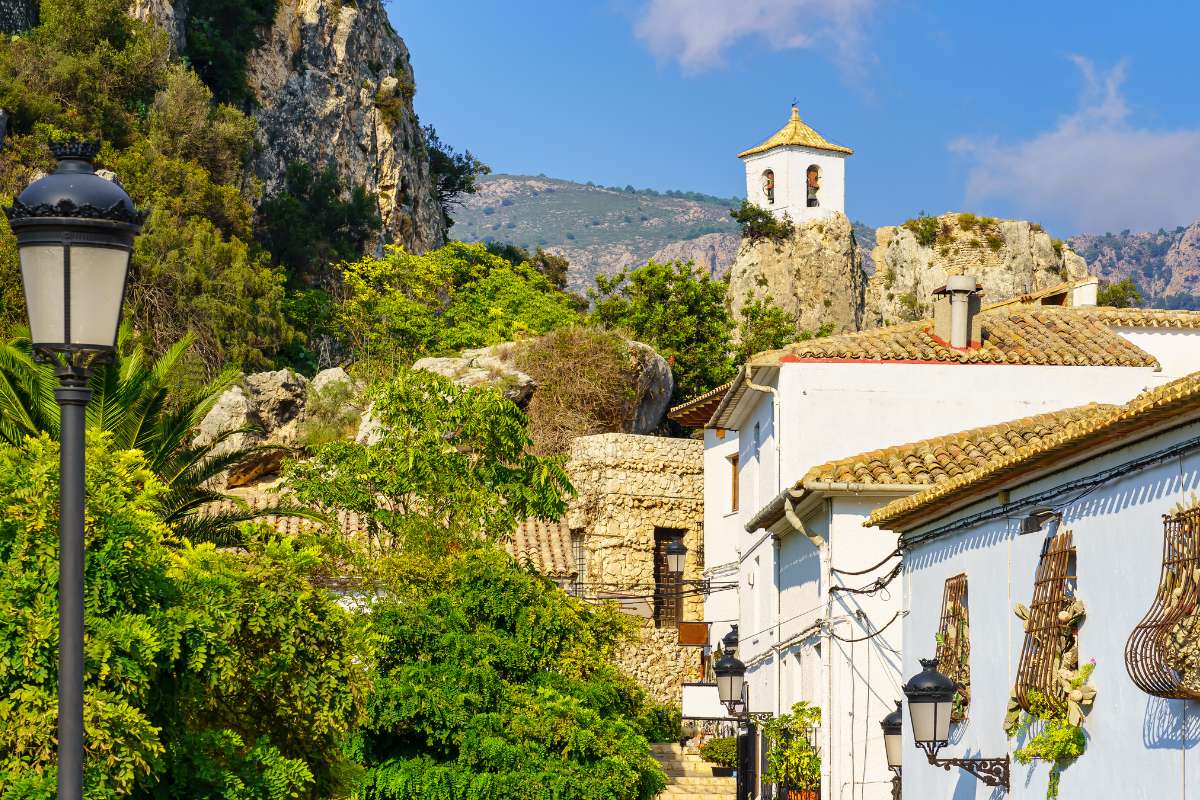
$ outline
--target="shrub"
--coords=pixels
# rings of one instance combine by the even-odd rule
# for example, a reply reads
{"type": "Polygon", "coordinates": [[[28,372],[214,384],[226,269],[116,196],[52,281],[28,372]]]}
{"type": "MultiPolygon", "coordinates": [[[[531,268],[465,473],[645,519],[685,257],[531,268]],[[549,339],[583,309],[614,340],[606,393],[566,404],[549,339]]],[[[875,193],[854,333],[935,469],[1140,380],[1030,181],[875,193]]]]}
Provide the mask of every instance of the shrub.
{"type": "Polygon", "coordinates": [[[792,234],[794,227],[790,219],[786,216],[782,219],[778,219],[770,212],[756,205],[748,200],[744,200],[738,208],[730,211],[730,215],[740,225],[742,237],[750,241],[757,241],[763,238],[781,242],[792,234]]]}
{"type": "Polygon", "coordinates": [[[821,759],[818,749],[811,741],[821,721],[821,710],[802,701],[795,704],[790,713],[774,717],[764,725],[763,734],[768,741],[767,766],[763,776],[765,780],[782,784],[790,788],[802,790],[813,790],[820,787],[821,759]]]}
{"type": "Polygon", "coordinates": [[[701,746],[699,751],[701,756],[704,760],[725,768],[737,768],[737,736],[729,736],[710,739],[701,746]]]}
{"type": "Polygon", "coordinates": [[[649,704],[640,718],[641,733],[651,743],[667,743],[680,742],[683,738],[681,706],[676,705],[649,704]]]}
{"type": "Polygon", "coordinates": [[[1144,301],[1143,297],[1137,286],[1131,278],[1128,277],[1120,281],[1114,282],[1102,282],[1098,289],[1097,305],[1104,306],[1122,308],[1140,307],[1144,301]]]}
{"type": "Polygon", "coordinates": [[[319,391],[309,385],[305,407],[305,418],[301,428],[301,440],[306,448],[311,450],[334,441],[342,440],[355,433],[363,410],[357,401],[355,387],[351,381],[335,381],[329,383],[319,391]]]}
{"type": "Polygon", "coordinates": [[[221,101],[244,101],[248,94],[245,82],[245,70],[249,53],[263,43],[262,30],[273,21],[278,0],[192,0],[187,17],[184,56],[221,101]]]}
{"type": "Polygon", "coordinates": [[[915,321],[923,318],[926,310],[924,305],[919,299],[915,293],[910,291],[902,294],[898,298],[899,312],[902,320],[907,321],[915,321]]]}
{"type": "Polygon", "coordinates": [[[912,232],[918,244],[927,247],[933,247],[937,241],[939,229],[939,221],[937,217],[925,215],[923,211],[918,217],[907,220],[902,227],[912,232]]]}

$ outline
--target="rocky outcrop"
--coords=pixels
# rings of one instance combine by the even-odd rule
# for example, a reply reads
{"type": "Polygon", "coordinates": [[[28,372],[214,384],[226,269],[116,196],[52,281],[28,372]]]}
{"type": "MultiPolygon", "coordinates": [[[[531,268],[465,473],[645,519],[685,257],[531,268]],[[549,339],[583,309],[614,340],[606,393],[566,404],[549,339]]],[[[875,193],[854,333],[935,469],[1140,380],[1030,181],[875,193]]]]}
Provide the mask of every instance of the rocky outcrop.
{"type": "Polygon", "coordinates": [[[0,34],[15,34],[33,27],[38,23],[37,4],[35,0],[0,0],[0,34]]]}
{"type": "MultiPolygon", "coordinates": [[[[1071,247],[1085,257],[1092,272],[1103,280],[1116,282],[1131,277],[1149,302],[1157,305],[1159,299],[1181,294],[1200,295],[1200,221],[1185,226],[1155,231],[1094,234],[1081,234],[1069,239],[1071,247]]],[[[1187,307],[1196,307],[1194,298],[1187,307]]]]}
{"type": "Polygon", "coordinates": [[[745,304],[754,299],[768,299],[796,320],[797,332],[814,331],[826,324],[832,324],[834,332],[854,331],[862,327],[865,280],[860,254],[849,218],[839,213],[828,219],[806,221],[795,225],[791,235],[780,241],[768,238],[744,241],[730,270],[729,300],[734,313],[739,316],[745,304]]]}
{"type": "Polygon", "coordinates": [[[463,351],[459,357],[431,357],[421,359],[414,363],[413,369],[429,371],[447,377],[459,385],[468,387],[497,386],[507,398],[522,408],[527,406],[537,386],[532,377],[514,367],[511,362],[513,343],[506,343],[487,348],[463,351]]]}
{"type": "Polygon", "coordinates": [[[657,262],[684,261],[692,261],[698,267],[705,270],[715,277],[724,276],[738,251],[741,236],[736,233],[710,233],[691,239],[671,243],[657,250],[649,259],[657,262]]]}
{"type": "Polygon", "coordinates": [[[980,218],[970,214],[947,214],[922,220],[924,226],[878,228],[873,256],[876,269],[867,286],[864,328],[928,316],[931,292],[944,285],[948,275],[973,275],[982,285],[983,303],[998,301],[1088,275],[1086,261],[1067,246],[1052,239],[1040,226],[1026,221],[980,218]]]}
{"type": "MultiPolygon", "coordinates": [[[[464,351],[457,357],[424,358],[414,363],[413,368],[425,370],[445,376],[462,386],[473,387],[488,385],[498,387],[506,397],[522,408],[527,407],[538,389],[537,380],[514,366],[522,342],[509,342],[486,348],[464,351]]],[[[627,341],[630,360],[629,378],[634,391],[628,415],[617,432],[648,434],[658,429],[668,408],[673,389],[673,376],[668,362],[652,348],[640,342],[627,341]]],[[[360,440],[371,434],[371,426],[364,422],[367,431],[360,434],[360,440]]],[[[623,391],[626,387],[616,386],[613,391],[623,391]]]]}
{"type": "Polygon", "coordinates": [[[247,485],[277,471],[288,450],[300,444],[303,437],[303,426],[308,418],[308,406],[313,394],[323,392],[336,383],[351,383],[349,376],[340,367],[319,372],[311,381],[299,374],[286,369],[247,375],[236,385],[225,391],[202,421],[193,443],[202,446],[219,441],[211,455],[218,456],[246,448],[265,448],[247,456],[216,479],[219,488],[234,488],[247,485]]]}
{"type": "Polygon", "coordinates": [[[256,98],[261,149],[254,166],[268,193],[280,188],[288,162],[299,160],[316,165],[333,164],[344,181],[362,185],[378,199],[386,238],[418,253],[440,244],[445,236],[445,225],[435,196],[419,123],[412,106],[415,80],[406,45],[392,28],[381,0],[341,3],[334,0],[279,0],[275,21],[247,65],[248,83],[256,98]]]}
{"type": "MultiPolygon", "coordinates": [[[[412,105],[415,81],[407,47],[391,26],[381,0],[278,0],[274,22],[263,34],[263,44],[248,56],[246,81],[254,99],[253,115],[258,123],[258,146],[253,166],[267,196],[282,188],[288,163],[299,161],[317,168],[333,165],[344,183],[363,186],[377,201],[383,224],[382,237],[374,244],[397,243],[416,253],[441,245],[447,230],[436,198],[419,122],[412,105]]],[[[175,53],[184,52],[189,0],[134,0],[132,13],[167,30],[175,53]]]]}

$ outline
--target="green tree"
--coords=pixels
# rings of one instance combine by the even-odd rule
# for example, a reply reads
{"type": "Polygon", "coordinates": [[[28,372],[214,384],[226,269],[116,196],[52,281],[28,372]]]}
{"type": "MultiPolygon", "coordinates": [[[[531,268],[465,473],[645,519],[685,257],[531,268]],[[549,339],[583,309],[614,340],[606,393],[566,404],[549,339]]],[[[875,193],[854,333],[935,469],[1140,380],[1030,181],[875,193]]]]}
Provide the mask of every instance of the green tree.
{"type": "Polygon", "coordinates": [[[536,268],[526,263],[515,264],[489,252],[484,245],[454,242],[418,257],[397,247],[389,247],[382,258],[367,257],[344,267],[344,294],[335,311],[335,326],[360,362],[370,369],[373,364],[402,368],[423,355],[439,355],[543,333],[579,320],[570,297],[556,290],[536,268]]]}
{"type": "Polygon", "coordinates": [[[639,722],[647,706],[643,690],[619,674],[611,659],[616,649],[626,643],[632,624],[613,607],[591,607],[565,594],[550,581],[519,568],[508,555],[489,548],[465,553],[441,565],[408,570],[405,579],[373,611],[374,632],[380,641],[367,719],[357,749],[367,770],[362,789],[365,800],[649,800],[664,788],[667,780],[652,756],[639,722]]]}
{"type": "Polygon", "coordinates": [[[294,161],[288,165],[283,189],[263,203],[260,213],[260,238],[264,245],[284,268],[294,284],[321,283],[322,272],[336,262],[356,260],[362,256],[365,243],[382,227],[377,204],[360,184],[346,189],[332,166],[314,173],[310,165],[294,161]]]}
{"type": "Polygon", "coordinates": [[[245,79],[246,64],[250,52],[263,43],[263,29],[273,21],[278,0],[192,0],[186,17],[185,46],[184,54],[204,81],[223,102],[248,100],[245,79]]]}
{"type": "Polygon", "coordinates": [[[738,323],[739,340],[734,359],[737,364],[745,363],[751,356],[757,353],[781,348],[797,340],[796,321],[783,310],[766,298],[756,298],[748,295],[745,303],[740,311],[738,323]]]}
{"type": "Polygon", "coordinates": [[[478,177],[491,173],[490,167],[478,159],[469,151],[458,153],[450,146],[442,142],[433,126],[429,125],[423,129],[425,148],[428,155],[435,196],[441,208],[447,229],[453,224],[450,212],[453,207],[461,204],[463,195],[476,193],[478,177]]]}
{"type": "Polygon", "coordinates": [[[748,200],[743,200],[738,208],[730,210],[730,215],[740,225],[742,237],[750,241],[756,241],[762,239],[770,239],[778,242],[790,236],[794,228],[791,219],[785,215],[783,219],[779,219],[769,211],[760,207],[748,200]]]}
{"type": "MultiPolygon", "coordinates": [[[[85,732],[85,797],[239,798],[273,800],[330,796],[339,784],[343,743],[362,712],[364,641],[352,618],[306,577],[322,559],[319,550],[296,542],[251,536],[243,553],[216,550],[210,545],[179,547],[158,509],[165,490],[138,452],[113,448],[108,434],[93,434],[87,449],[85,732]]],[[[47,436],[26,439],[21,448],[0,444],[0,497],[10,498],[0,519],[0,797],[54,798],[54,726],[56,721],[58,448],[47,436]]]]}
{"type": "Polygon", "coordinates": [[[1098,289],[1097,305],[1104,306],[1122,308],[1141,307],[1144,301],[1141,293],[1132,278],[1128,277],[1120,281],[1114,282],[1103,282],[1098,289]]]}
{"type": "Polygon", "coordinates": [[[533,456],[524,414],[495,387],[467,389],[431,372],[403,372],[373,393],[370,414],[379,426],[373,442],[337,441],[318,448],[313,459],[288,465],[287,480],[302,501],[324,507],[355,510],[367,518],[369,541],[387,553],[401,547],[412,552],[439,554],[486,539],[498,540],[510,536],[519,521],[533,517],[557,519],[565,512],[565,497],[573,492],[560,459],[533,456]]]}
{"type": "Polygon", "coordinates": [[[636,339],[652,346],[670,362],[675,380],[674,401],[697,395],[730,379],[735,370],[731,358],[731,332],[733,324],[726,306],[726,282],[713,279],[707,272],[697,269],[692,262],[651,263],[610,277],[597,275],[595,290],[588,292],[594,303],[593,318],[606,327],[626,330],[636,339]]]}

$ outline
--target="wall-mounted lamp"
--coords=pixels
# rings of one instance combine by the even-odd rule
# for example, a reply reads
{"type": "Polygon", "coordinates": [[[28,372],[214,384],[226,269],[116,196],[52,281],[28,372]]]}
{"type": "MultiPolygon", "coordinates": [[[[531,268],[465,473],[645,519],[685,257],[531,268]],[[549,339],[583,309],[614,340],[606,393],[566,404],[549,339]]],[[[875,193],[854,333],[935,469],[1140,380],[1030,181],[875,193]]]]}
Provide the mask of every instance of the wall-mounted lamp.
{"type": "Polygon", "coordinates": [[[1022,520],[1021,535],[1037,533],[1043,530],[1046,524],[1052,520],[1061,519],[1061,514],[1053,509],[1046,507],[1040,507],[1032,510],[1027,517],[1022,520]]]}
{"type": "Polygon", "coordinates": [[[902,740],[902,705],[900,701],[896,701],[896,707],[894,711],[885,716],[880,723],[883,733],[885,753],[889,769],[893,770],[894,776],[892,782],[892,800],[901,800],[902,740]]]}

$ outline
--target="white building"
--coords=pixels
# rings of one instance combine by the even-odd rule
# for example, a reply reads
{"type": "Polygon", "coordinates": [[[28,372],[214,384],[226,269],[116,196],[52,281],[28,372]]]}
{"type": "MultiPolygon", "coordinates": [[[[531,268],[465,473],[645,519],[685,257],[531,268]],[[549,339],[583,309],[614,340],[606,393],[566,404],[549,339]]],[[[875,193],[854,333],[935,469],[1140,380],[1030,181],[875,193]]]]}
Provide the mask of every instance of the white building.
{"type": "MultiPolygon", "coordinates": [[[[1063,426],[1057,435],[1020,447],[1000,460],[876,511],[869,521],[901,534],[905,554],[902,676],[907,678],[922,670],[918,660],[935,654],[947,582],[955,582],[966,595],[961,610],[963,636],[956,652],[970,696],[965,719],[953,725],[939,758],[1005,758],[1027,744],[1037,728],[1010,738],[1004,727],[1010,691],[1022,699],[1035,690],[1065,706],[1066,696],[1054,679],[1055,660],[1071,671],[1096,663],[1085,684],[1097,692],[1083,723],[1087,750],[1059,773],[1059,797],[1187,800],[1200,794],[1200,665],[1194,653],[1200,628],[1200,514],[1196,493],[1200,478],[1200,374],[1146,392],[1122,408],[1096,410],[1063,426]],[[1087,609],[1080,624],[1068,623],[1079,611],[1066,611],[1076,599],[1087,609]],[[1014,614],[1015,604],[1028,605],[1027,623],[1014,614]]],[[[907,707],[903,727],[903,796],[907,798],[992,798],[1004,796],[958,768],[939,769],[915,748],[907,707]]],[[[1046,798],[1051,769],[1045,761],[1024,765],[1011,762],[1007,798],[1037,800],[1046,798]]]]}
{"type": "MultiPolygon", "coordinates": [[[[877,507],[955,476],[1004,448],[993,430],[950,434],[1093,403],[1119,404],[1181,372],[1200,368],[1200,314],[1057,306],[1079,300],[1066,285],[1017,301],[980,309],[968,297],[961,317],[951,313],[952,297],[939,297],[936,319],[803,342],[753,357],[729,386],[675,409],[672,417],[708,415],[705,434],[705,571],[713,579],[737,574],[737,596],[715,591],[706,601],[705,618],[714,621],[738,618],[740,637],[738,657],[746,663],[752,711],[785,712],[799,699],[822,706],[823,800],[888,798],[891,777],[883,761],[879,722],[900,694],[901,606],[898,581],[886,583],[895,565],[896,537],[873,530],[866,520],[877,507]],[[850,593],[842,588],[873,588],[874,593],[850,593]],[[950,327],[955,319],[965,328],[957,337],[950,327]],[[955,338],[969,342],[965,349],[949,346],[955,338]]],[[[713,625],[711,645],[715,648],[727,626],[713,625]]]]}
{"type": "Polygon", "coordinates": [[[797,108],[793,105],[790,119],[785,126],[761,144],[737,154],[745,165],[747,199],[781,218],[786,215],[794,221],[822,218],[844,211],[845,195],[845,159],[854,152],[850,148],[831,143],[801,120],[797,108]]]}

